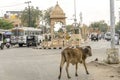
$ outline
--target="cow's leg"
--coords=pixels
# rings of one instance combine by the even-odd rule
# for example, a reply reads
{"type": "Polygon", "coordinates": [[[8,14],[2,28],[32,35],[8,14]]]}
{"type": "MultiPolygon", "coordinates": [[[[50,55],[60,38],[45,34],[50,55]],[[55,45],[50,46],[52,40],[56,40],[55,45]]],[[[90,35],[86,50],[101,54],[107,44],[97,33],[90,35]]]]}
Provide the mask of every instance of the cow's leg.
{"type": "Polygon", "coordinates": [[[86,74],[90,74],[89,73],[87,69],[85,61],[83,59],[83,64],[85,68],[86,72],[86,74]]]}
{"type": "Polygon", "coordinates": [[[62,55],[60,66],[60,73],[58,77],[59,80],[61,77],[62,72],[62,68],[65,62],[65,59],[62,55]]]}
{"type": "Polygon", "coordinates": [[[75,76],[78,76],[77,71],[78,67],[78,63],[76,63],[76,67],[75,65],[76,69],[75,76]]]}
{"type": "Polygon", "coordinates": [[[71,76],[70,78],[68,69],[69,65],[69,62],[67,60],[66,69],[67,76],[70,80],[71,76]]]}

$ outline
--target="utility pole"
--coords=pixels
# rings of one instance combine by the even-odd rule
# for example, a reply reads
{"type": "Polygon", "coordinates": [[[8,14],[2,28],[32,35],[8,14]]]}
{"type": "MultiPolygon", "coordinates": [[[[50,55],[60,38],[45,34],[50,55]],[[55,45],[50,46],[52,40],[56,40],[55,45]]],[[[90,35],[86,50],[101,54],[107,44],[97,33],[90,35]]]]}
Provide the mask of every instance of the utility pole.
{"type": "Polygon", "coordinates": [[[77,20],[76,17],[76,0],[74,0],[74,19],[75,29],[76,27],[77,20]]]}
{"type": "Polygon", "coordinates": [[[80,26],[82,26],[83,19],[82,14],[82,13],[81,11],[79,17],[80,15],[80,26]]]}
{"type": "Polygon", "coordinates": [[[115,21],[114,8],[114,0],[110,0],[110,20],[111,34],[111,49],[107,49],[107,53],[108,55],[107,59],[107,63],[111,64],[115,64],[119,63],[119,54],[118,56],[119,51],[118,48],[115,48],[115,36],[114,38],[115,34],[115,21]]]}
{"type": "Polygon", "coordinates": [[[30,14],[31,16],[30,9],[30,5],[29,5],[31,2],[32,1],[28,1],[24,3],[28,4],[29,13],[28,11],[29,18],[28,21],[29,19],[28,23],[28,27],[31,27],[31,19],[30,14]]]}
{"type": "MultiPolygon", "coordinates": [[[[118,12],[119,16],[119,23],[120,21],[120,11],[118,12]]],[[[120,9],[120,8],[119,7],[119,9],[120,9]]]]}
{"type": "Polygon", "coordinates": [[[115,41],[114,37],[115,33],[115,21],[114,8],[114,0],[110,0],[110,20],[111,32],[111,38],[112,36],[111,44],[111,48],[115,48],[115,41]]]}
{"type": "Polygon", "coordinates": [[[78,27],[77,28],[78,25],[76,17],[76,0],[74,0],[74,33],[76,34],[80,33],[80,31],[78,27]]]}

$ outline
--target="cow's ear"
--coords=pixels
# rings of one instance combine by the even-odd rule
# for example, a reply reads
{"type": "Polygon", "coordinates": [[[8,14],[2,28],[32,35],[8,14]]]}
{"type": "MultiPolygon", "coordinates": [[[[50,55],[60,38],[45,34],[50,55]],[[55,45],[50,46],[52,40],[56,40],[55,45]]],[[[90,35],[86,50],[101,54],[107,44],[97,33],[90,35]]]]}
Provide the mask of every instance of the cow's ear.
{"type": "Polygon", "coordinates": [[[87,53],[89,52],[88,48],[84,48],[84,52],[87,53]]]}
{"type": "Polygon", "coordinates": [[[91,49],[91,46],[88,46],[86,47],[91,49]]]}

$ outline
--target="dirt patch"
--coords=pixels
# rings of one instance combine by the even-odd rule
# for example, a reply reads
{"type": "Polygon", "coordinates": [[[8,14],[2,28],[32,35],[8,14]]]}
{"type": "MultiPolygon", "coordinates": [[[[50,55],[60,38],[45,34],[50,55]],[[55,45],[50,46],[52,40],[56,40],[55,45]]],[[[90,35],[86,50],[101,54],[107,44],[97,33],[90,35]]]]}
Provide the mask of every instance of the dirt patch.
{"type": "Polygon", "coordinates": [[[93,62],[89,62],[87,65],[90,72],[94,80],[120,80],[120,64],[116,65],[112,64],[113,65],[107,64],[103,62],[91,61],[93,62]]]}

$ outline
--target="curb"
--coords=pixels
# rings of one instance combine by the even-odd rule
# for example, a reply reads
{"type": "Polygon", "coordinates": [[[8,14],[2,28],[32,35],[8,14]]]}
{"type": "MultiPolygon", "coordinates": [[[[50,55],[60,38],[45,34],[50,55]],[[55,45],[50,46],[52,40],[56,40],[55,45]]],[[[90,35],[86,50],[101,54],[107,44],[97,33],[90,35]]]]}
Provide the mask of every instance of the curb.
{"type": "Polygon", "coordinates": [[[55,49],[63,49],[63,47],[41,47],[37,48],[39,47],[35,47],[32,49],[48,49],[46,50],[55,49]]]}

